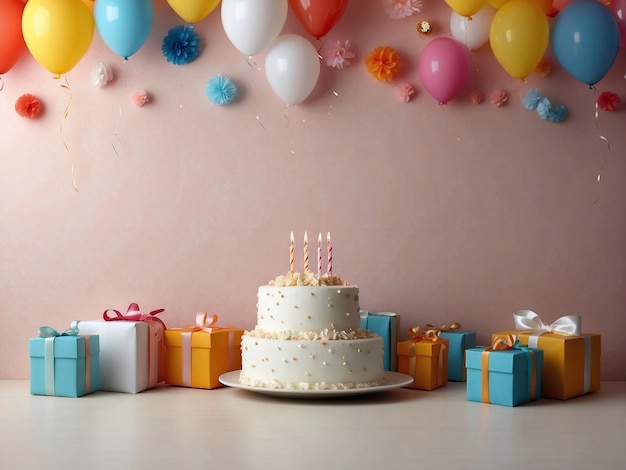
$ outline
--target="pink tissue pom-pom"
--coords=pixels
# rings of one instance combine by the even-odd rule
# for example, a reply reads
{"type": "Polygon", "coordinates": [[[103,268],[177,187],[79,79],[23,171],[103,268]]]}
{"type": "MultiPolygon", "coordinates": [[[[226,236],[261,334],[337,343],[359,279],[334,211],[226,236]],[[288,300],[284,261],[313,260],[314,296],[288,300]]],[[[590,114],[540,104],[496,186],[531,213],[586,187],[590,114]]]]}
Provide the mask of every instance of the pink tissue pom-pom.
{"type": "Polygon", "coordinates": [[[610,92],[606,91],[601,93],[599,97],[597,102],[600,109],[604,111],[611,112],[617,109],[619,104],[619,97],[617,94],[610,92]]]}
{"type": "Polygon", "coordinates": [[[340,69],[351,64],[349,59],[353,59],[355,55],[351,48],[351,44],[349,40],[342,41],[340,40],[326,40],[326,46],[322,52],[324,60],[327,66],[340,69]]]}
{"type": "Polygon", "coordinates": [[[502,90],[496,90],[491,94],[490,99],[491,104],[496,107],[501,107],[505,105],[508,99],[508,96],[506,91],[502,90]]]}
{"type": "Polygon", "coordinates": [[[408,103],[411,99],[411,98],[415,91],[412,85],[406,82],[402,82],[394,87],[394,92],[396,97],[400,102],[404,103],[408,103]]]}
{"type": "Polygon", "coordinates": [[[133,91],[130,95],[130,100],[134,105],[139,107],[143,106],[149,102],[149,98],[148,93],[144,90],[135,90],[137,91],[133,91]]]}
{"type": "Polygon", "coordinates": [[[472,104],[476,105],[481,104],[484,100],[482,93],[478,91],[472,91],[470,95],[470,99],[472,103],[472,104]]]}
{"type": "Polygon", "coordinates": [[[389,16],[390,19],[401,19],[413,15],[413,13],[417,13],[421,12],[422,6],[422,0],[384,0],[385,14],[389,16]]]}

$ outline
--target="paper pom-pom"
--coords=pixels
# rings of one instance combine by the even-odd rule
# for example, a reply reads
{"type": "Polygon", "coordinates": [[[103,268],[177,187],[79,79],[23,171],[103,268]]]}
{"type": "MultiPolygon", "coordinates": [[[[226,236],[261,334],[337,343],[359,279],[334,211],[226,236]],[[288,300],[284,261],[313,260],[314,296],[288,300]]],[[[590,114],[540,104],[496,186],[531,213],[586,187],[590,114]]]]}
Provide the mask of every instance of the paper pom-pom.
{"type": "Polygon", "coordinates": [[[616,94],[608,91],[604,91],[606,92],[601,93],[598,99],[598,106],[601,110],[609,112],[613,111],[618,108],[619,102],[619,96],[616,94]]]}
{"type": "Polygon", "coordinates": [[[143,106],[149,102],[149,97],[148,93],[144,90],[136,90],[130,93],[129,98],[131,102],[131,103],[138,107],[142,107],[143,106]]]}
{"type": "Polygon", "coordinates": [[[470,93],[470,101],[475,105],[481,104],[484,100],[483,94],[478,91],[474,91],[470,93]]]}
{"type": "Polygon", "coordinates": [[[206,94],[208,98],[213,104],[220,105],[226,105],[232,102],[237,97],[237,88],[230,78],[218,75],[208,81],[206,85],[206,94]]]}
{"type": "Polygon", "coordinates": [[[412,85],[406,82],[404,82],[399,84],[394,87],[394,93],[396,97],[400,102],[404,103],[408,103],[411,99],[411,98],[415,91],[412,85]]]}
{"type": "Polygon", "coordinates": [[[365,64],[368,71],[372,76],[381,81],[390,81],[401,72],[402,66],[402,62],[398,53],[395,49],[387,46],[382,46],[375,49],[368,54],[365,59],[365,64]]]}
{"type": "Polygon", "coordinates": [[[183,65],[194,61],[199,55],[200,40],[198,34],[195,32],[193,24],[189,26],[179,25],[170,29],[163,40],[162,47],[162,52],[168,62],[178,65],[183,65]]]}
{"type": "Polygon", "coordinates": [[[551,107],[550,111],[548,114],[548,120],[554,122],[560,122],[566,119],[567,115],[567,110],[565,106],[561,105],[558,105],[551,107]]]}
{"type": "Polygon", "coordinates": [[[536,73],[541,76],[544,77],[550,74],[552,69],[552,66],[550,61],[544,57],[541,60],[535,69],[535,73],[536,73]]]}
{"type": "Polygon", "coordinates": [[[545,97],[543,97],[537,102],[536,111],[537,113],[542,120],[547,120],[549,115],[551,111],[551,104],[549,100],[545,97]]]}
{"type": "Polygon", "coordinates": [[[322,53],[323,58],[327,66],[341,69],[345,66],[351,65],[349,59],[355,58],[355,54],[351,49],[351,45],[349,40],[342,41],[338,40],[326,40],[326,46],[322,53]]]}
{"type": "Polygon", "coordinates": [[[505,105],[508,100],[508,95],[506,91],[502,90],[496,90],[491,94],[490,99],[491,104],[496,107],[501,107],[505,105]]]}
{"type": "Polygon", "coordinates": [[[401,19],[413,15],[411,14],[421,12],[422,4],[422,0],[384,0],[385,14],[389,16],[390,19],[401,19]]]}
{"type": "Polygon", "coordinates": [[[24,94],[18,98],[15,104],[15,109],[18,115],[29,119],[38,117],[43,109],[42,105],[37,97],[31,94],[24,94]]]}
{"type": "Polygon", "coordinates": [[[103,63],[99,63],[92,69],[92,82],[94,86],[101,88],[107,85],[113,78],[113,73],[110,67],[109,67],[103,63]]]}
{"type": "Polygon", "coordinates": [[[532,110],[536,109],[538,104],[542,97],[539,88],[534,88],[527,92],[525,96],[522,98],[522,102],[523,106],[527,109],[532,110]]]}

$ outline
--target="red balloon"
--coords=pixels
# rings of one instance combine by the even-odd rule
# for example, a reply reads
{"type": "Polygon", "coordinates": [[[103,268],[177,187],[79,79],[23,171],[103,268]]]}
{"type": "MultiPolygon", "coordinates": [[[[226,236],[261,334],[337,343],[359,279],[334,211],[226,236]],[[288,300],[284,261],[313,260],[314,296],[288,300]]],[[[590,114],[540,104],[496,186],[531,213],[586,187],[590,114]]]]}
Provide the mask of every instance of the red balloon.
{"type": "Polygon", "coordinates": [[[16,63],[26,47],[22,32],[22,15],[25,5],[22,0],[0,0],[0,65],[0,75],[8,72],[16,63]]]}
{"type": "Polygon", "coordinates": [[[339,20],[343,14],[347,6],[348,0],[289,0],[289,4],[299,20],[310,34],[318,39],[326,35],[339,20]]]}

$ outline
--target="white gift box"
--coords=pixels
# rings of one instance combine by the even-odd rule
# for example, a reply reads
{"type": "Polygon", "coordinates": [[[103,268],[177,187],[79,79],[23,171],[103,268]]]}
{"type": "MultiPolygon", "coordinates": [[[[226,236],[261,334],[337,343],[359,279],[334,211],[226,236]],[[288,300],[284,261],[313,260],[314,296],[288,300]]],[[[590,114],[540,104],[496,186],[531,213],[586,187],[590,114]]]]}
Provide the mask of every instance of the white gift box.
{"type": "Polygon", "coordinates": [[[145,321],[110,321],[98,320],[96,321],[81,321],[78,325],[80,335],[100,335],[100,390],[129,393],[137,393],[156,386],[159,381],[159,330],[145,321]]]}

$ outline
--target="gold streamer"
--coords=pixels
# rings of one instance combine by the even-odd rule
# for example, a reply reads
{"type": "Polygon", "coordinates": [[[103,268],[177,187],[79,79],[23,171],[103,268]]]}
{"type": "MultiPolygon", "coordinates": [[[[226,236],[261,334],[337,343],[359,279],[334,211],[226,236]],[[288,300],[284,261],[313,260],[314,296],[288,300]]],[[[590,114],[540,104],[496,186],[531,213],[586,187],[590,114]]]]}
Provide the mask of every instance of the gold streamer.
{"type": "MultiPolygon", "coordinates": [[[[610,153],[611,147],[609,140],[602,132],[600,128],[599,119],[600,110],[598,102],[597,90],[595,86],[590,86],[590,89],[594,90],[593,96],[595,104],[594,116],[595,126],[598,132],[598,138],[606,143],[606,152],[604,155],[603,161],[596,177],[596,183],[600,184],[601,180],[601,176],[606,166],[608,157],[607,158],[607,153],[610,153]]],[[[600,200],[600,196],[597,196],[593,203],[594,205],[600,200]]]]}
{"type": "MultiPolygon", "coordinates": [[[[73,99],[73,94],[71,89],[66,75],[63,75],[64,81],[66,83],[61,83],[60,87],[66,89],[68,93],[68,102],[65,109],[63,114],[63,118],[60,125],[60,132],[61,138],[63,145],[67,152],[70,160],[71,174],[71,181],[74,191],[78,193],[78,187],[75,178],[75,168],[70,150],[65,139],[64,134],[64,126],[69,114],[72,105],[73,99]]],[[[59,74],[55,76],[54,75],[53,79],[57,80],[61,79],[61,75],[59,74]]]]}

